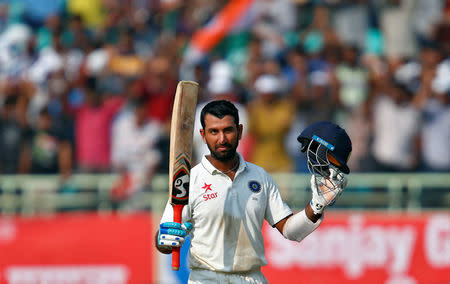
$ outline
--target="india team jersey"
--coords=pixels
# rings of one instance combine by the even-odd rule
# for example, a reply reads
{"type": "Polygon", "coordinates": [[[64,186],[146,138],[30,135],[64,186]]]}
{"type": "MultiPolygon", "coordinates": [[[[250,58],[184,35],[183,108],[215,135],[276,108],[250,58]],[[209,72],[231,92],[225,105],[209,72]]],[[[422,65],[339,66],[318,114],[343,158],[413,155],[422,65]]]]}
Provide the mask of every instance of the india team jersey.
{"type": "MultiPolygon", "coordinates": [[[[265,219],[272,226],[284,218],[292,214],[291,209],[282,199],[278,189],[271,177],[266,173],[264,169],[246,161],[239,154],[240,164],[233,182],[229,177],[218,170],[204,157],[201,162],[191,170],[189,204],[183,208],[183,222],[192,222],[193,226],[191,233],[191,245],[189,255],[189,264],[192,269],[205,269],[223,272],[243,272],[257,269],[266,264],[262,227],[265,219]]],[[[161,222],[173,221],[173,211],[169,203],[164,212],[161,222]]]]}

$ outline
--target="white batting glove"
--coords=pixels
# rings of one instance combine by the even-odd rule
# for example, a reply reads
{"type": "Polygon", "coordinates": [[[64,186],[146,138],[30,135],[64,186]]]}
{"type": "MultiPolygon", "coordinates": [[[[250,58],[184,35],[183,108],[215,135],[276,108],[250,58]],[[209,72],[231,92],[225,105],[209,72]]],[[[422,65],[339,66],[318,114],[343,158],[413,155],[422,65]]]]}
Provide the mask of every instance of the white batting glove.
{"type": "Polygon", "coordinates": [[[170,248],[177,247],[181,247],[185,240],[185,238],[189,233],[192,228],[193,227],[191,223],[187,222],[183,224],[178,223],[174,222],[167,222],[160,224],[160,227],[158,237],[158,244],[161,246],[172,247],[170,248]]]}
{"type": "Polygon", "coordinates": [[[333,205],[344,189],[347,184],[347,180],[344,175],[337,170],[330,166],[330,176],[327,178],[317,176],[313,174],[310,181],[311,185],[312,195],[311,206],[315,214],[322,214],[324,209],[329,205],[333,205]]]}

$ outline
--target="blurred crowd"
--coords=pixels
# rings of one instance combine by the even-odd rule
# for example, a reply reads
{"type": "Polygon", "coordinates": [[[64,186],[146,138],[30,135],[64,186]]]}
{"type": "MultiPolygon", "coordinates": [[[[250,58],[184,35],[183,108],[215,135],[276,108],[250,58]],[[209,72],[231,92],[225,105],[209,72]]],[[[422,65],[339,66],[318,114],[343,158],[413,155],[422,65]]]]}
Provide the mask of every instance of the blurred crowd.
{"type": "MultiPolygon", "coordinates": [[[[321,120],[331,120],[346,128],[353,141],[353,151],[349,164],[353,172],[373,172],[450,171],[450,0],[332,0],[312,1],[290,0],[254,0],[237,27],[224,34],[218,45],[199,56],[188,52],[193,36],[208,24],[233,0],[2,0],[0,4],[0,174],[60,174],[64,179],[75,173],[119,173],[121,177],[112,191],[119,200],[138,190],[156,173],[168,173],[168,140],[172,107],[177,81],[184,79],[198,81],[201,87],[199,109],[207,100],[228,99],[237,103],[245,131],[239,150],[249,160],[273,172],[307,172],[306,161],[300,153],[296,137],[309,123],[321,120]]],[[[195,150],[196,161],[206,149],[196,133],[195,150]]]]}

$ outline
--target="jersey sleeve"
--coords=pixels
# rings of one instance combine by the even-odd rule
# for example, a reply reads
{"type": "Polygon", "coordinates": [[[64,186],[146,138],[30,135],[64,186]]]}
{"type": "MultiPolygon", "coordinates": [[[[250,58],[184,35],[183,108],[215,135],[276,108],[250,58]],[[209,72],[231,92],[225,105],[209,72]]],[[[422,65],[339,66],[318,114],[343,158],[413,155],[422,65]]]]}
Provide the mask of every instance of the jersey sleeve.
{"type": "MultiPolygon", "coordinates": [[[[172,206],[168,200],[167,202],[161,219],[160,224],[166,222],[173,222],[173,210],[172,206]]],[[[190,206],[191,205],[187,205],[183,207],[182,216],[182,223],[191,221],[190,206]]]]}
{"type": "Polygon", "coordinates": [[[267,189],[267,204],[265,212],[265,218],[271,226],[273,226],[280,221],[286,217],[292,215],[293,213],[291,209],[283,200],[277,186],[271,177],[267,175],[267,183],[266,181],[267,189]]]}

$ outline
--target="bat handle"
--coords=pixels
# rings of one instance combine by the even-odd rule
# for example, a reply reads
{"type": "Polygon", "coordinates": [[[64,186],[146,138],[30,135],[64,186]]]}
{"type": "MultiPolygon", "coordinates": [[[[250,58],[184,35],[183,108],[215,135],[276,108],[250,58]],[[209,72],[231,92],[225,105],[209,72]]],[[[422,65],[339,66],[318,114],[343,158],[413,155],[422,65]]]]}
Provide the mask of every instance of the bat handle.
{"type": "MultiPolygon", "coordinates": [[[[178,271],[180,266],[180,248],[178,247],[172,249],[172,270],[174,270],[178,271]]],[[[174,218],[174,222],[180,223],[181,225],[182,219],[182,210],[184,206],[185,205],[175,204],[177,205],[173,205],[174,218]]]]}

